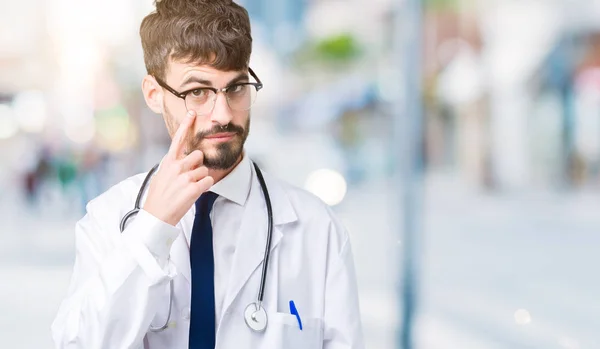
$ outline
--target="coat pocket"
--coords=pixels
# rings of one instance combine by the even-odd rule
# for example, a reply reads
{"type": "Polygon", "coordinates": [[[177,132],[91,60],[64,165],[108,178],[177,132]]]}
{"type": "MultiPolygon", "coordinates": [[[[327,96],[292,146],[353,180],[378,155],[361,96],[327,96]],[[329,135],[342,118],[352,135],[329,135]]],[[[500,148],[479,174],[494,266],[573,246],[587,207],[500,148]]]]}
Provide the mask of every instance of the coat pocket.
{"type": "Polygon", "coordinates": [[[316,318],[301,318],[303,328],[301,331],[296,316],[285,313],[275,313],[273,321],[275,326],[279,328],[281,332],[281,340],[279,348],[284,349],[322,349],[323,345],[323,323],[322,319],[316,318]]]}

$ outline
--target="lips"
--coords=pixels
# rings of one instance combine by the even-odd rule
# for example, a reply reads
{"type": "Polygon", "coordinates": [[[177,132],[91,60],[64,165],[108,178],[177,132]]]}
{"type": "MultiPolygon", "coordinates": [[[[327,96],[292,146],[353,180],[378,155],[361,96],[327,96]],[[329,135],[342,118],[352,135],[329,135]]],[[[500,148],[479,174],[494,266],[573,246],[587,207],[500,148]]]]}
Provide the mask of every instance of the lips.
{"type": "Polygon", "coordinates": [[[222,133],[214,134],[205,137],[206,139],[215,140],[228,140],[232,138],[237,134],[233,132],[229,132],[227,133],[222,133]]]}

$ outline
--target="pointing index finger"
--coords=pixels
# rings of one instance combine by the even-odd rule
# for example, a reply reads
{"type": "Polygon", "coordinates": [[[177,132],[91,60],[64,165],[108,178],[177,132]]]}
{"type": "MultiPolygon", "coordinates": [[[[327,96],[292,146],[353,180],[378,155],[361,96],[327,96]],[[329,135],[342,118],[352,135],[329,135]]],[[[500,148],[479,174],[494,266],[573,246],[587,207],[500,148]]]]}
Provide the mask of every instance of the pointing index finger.
{"type": "Polygon", "coordinates": [[[184,143],[185,137],[194,121],[196,115],[194,111],[189,111],[181,123],[178,129],[173,137],[171,145],[168,153],[171,158],[176,159],[180,158],[183,154],[184,150],[184,143]]]}

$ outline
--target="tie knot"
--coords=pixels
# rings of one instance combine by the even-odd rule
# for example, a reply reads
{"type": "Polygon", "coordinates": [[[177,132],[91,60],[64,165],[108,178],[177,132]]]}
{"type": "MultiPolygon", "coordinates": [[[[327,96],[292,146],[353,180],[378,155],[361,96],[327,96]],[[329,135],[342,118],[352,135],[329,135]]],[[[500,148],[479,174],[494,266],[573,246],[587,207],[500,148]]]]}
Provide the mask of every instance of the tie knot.
{"type": "Polygon", "coordinates": [[[201,195],[195,204],[196,208],[196,216],[200,215],[207,216],[209,215],[211,211],[215,201],[219,195],[213,192],[207,191],[201,195]]]}

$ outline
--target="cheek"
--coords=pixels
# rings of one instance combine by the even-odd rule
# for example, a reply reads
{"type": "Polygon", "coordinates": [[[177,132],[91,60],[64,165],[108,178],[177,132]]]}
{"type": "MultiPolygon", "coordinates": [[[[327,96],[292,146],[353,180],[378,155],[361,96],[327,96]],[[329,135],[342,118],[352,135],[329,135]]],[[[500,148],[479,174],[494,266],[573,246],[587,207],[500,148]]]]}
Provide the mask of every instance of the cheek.
{"type": "Polygon", "coordinates": [[[233,114],[232,124],[236,125],[241,126],[245,128],[250,115],[249,111],[235,111],[233,114]]]}
{"type": "MultiPolygon", "coordinates": [[[[166,98],[164,101],[164,116],[171,135],[172,136],[175,134],[181,122],[187,115],[187,110],[183,101],[176,97],[171,98],[166,98]]],[[[195,123],[195,127],[198,128],[198,125],[202,124],[202,116],[196,118],[195,123]]]]}
{"type": "Polygon", "coordinates": [[[178,125],[175,122],[172,118],[165,113],[163,116],[167,130],[170,136],[173,137],[178,125]]]}
{"type": "Polygon", "coordinates": [[[178,122],[184,118],[187,112],[184,100],[179,98],[172,95],[165,95],[163,102],[164,109],[167,114],[171,117],[178,121],[178,122]]]}
{"type": "Polygon", "coordinates": [[[167,130],[171,137],[173,137],[180,124],[179,120],[176,119],[170,111],[168,107],[165,105],[163,109],[164,109],[163,116],[167,129],[167,130]]]}

